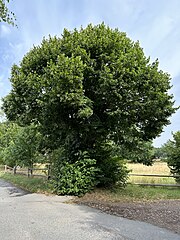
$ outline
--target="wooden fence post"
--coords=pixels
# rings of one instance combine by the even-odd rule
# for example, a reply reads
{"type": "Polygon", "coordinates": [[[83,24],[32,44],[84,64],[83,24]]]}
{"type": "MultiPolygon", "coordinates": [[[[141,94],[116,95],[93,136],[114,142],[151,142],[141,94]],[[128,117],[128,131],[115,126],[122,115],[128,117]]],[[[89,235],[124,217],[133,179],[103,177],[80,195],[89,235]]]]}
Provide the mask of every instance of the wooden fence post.
{"type": "Polygon", "coordinates": [[[49,180],[51,176],[50,175],[50,169],[51,171],[50,166],[51,165],[48,165],[48,169],[47,180],[49,180]]]}
{"type": "Polygon", "coordinates": [[[14,176],[16,174],[16,170],[17,166],[14,166],[13,170],[14,176]]]}
{"type": "Polygon", "coordinates": [[[7,165],[3,166],[5,167],[4,170],[5,174],[7,171],[7,165]]]}
{"type": "Polygon", "coordinates": [[[33,169],[32,168],[28,168],[28,177],[32,176],[33,174],[33,169]]]}

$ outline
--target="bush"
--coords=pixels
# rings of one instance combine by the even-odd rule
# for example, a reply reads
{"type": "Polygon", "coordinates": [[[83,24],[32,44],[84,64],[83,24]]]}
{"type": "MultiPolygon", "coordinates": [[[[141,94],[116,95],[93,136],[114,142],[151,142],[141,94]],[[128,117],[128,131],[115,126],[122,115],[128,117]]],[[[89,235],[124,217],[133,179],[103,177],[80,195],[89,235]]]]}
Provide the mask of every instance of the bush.
{"type": "Polygon", "coordinates": [[[97,163],[97,167],[98,167],[100,171],[98,175],[97,176],[98,182],[98,186],[103,187],[108,187],[113,185],[118,184],[125,186],[128,176],[128,171],[124,163],[123,159],[120,155],[117,150],[117,146],[114,142],[107,140],[103,142],[97,142],[96,145],[93,150],[90,151],[90,154],[91,158],[96,159],[97,163]]]}
{"type": "Polygon", "coordinates": [[[97,180],[96,176],[99,170],[96,166],[96,160],[88,158],[87,154],[83,153],[82,155],[81,153],[79,160],[78,160],[73,163],[64,160],[61,154],[54,164],[53,171],[53,178],[52,182],[54,187],[54,192],[59,195],[73,195],[80,196],[93,189],[94,186],[97,185],[97,180]]]}
{"type": "Polygon", "coordinates": [[[101,173],[98,178],[99,182],[98,186],[108,187],[117,184],[123,186],[125,186],[128,178],[128,174],[129,172],[126,166],[123,161],[119,157],[115,156],[113,157],[112,157],[103,161],[99,166],[101,173]]]}

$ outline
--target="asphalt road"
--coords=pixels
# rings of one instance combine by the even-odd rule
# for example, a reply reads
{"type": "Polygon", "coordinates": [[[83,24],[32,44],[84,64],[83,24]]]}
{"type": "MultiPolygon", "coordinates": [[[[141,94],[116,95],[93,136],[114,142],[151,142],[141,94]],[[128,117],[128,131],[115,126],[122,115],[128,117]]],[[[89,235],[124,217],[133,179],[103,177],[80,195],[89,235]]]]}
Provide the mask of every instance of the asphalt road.
{"type": "Polygon", "coordinates": [[[0,180],[0,239],[3,240],[102,240],[106,239],[111,240],[174,240],[180,240],[180,236],[164,229],[145,223],[129,220],[119,217],[109,215],[88,207],[64,203],[69,199],[68,197],[50,196],[46,196],[42,194],[33,194],[25,192],[17,188],[1,179],[0,180]]]}

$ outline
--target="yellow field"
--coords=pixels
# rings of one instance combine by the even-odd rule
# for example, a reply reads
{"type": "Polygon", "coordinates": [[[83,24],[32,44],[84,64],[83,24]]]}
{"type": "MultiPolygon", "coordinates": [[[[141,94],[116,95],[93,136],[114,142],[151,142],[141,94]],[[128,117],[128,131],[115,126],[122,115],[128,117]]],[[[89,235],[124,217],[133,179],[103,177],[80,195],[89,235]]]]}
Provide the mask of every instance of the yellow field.
{"type": "MultiPolygon", "coordinates": [[[[166,163],[162,162],[156,162],[152,165],[154,166],[146,166],[142,164],[134,163],[127,163],[127,166],[129,170],[133,170],[132,171],[131,173],[136,174],[151,174],[166,175],[170,175],[170,171],[169,168],[166,163]]],[[[150,177],[144,176],[146,177],[136,176],[130,176],[129,181],[129,182],[134,183],[151,183],[170,184],[174,184],[175,182],[174,178],[162,177],[164,178],[158,177],[150,177]]]]}

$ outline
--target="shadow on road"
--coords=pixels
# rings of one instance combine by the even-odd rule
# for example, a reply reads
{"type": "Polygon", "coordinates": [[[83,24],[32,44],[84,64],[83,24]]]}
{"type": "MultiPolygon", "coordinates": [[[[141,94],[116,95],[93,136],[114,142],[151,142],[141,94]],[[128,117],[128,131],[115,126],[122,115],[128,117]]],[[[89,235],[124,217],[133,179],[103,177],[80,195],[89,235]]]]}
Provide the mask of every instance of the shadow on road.
{"type": "Polygon", "coordinates": [[[0,179],[0,188],[6,188],[8,192],[10,197],[18,197],[23,196],[28,194],[32,194],[31,193],[22,189],[18,187],[18,188],[12,184],[2,179],[0,179]]]}
{"type": "Polygon", "coordinates": [[[23,196],[31,193],[26,191],[25,191],[21,189],[17,189],[16,187],[12,187],[8,188],[8,190],[11,198],[12,197],[18,197],[23,196]]]}

